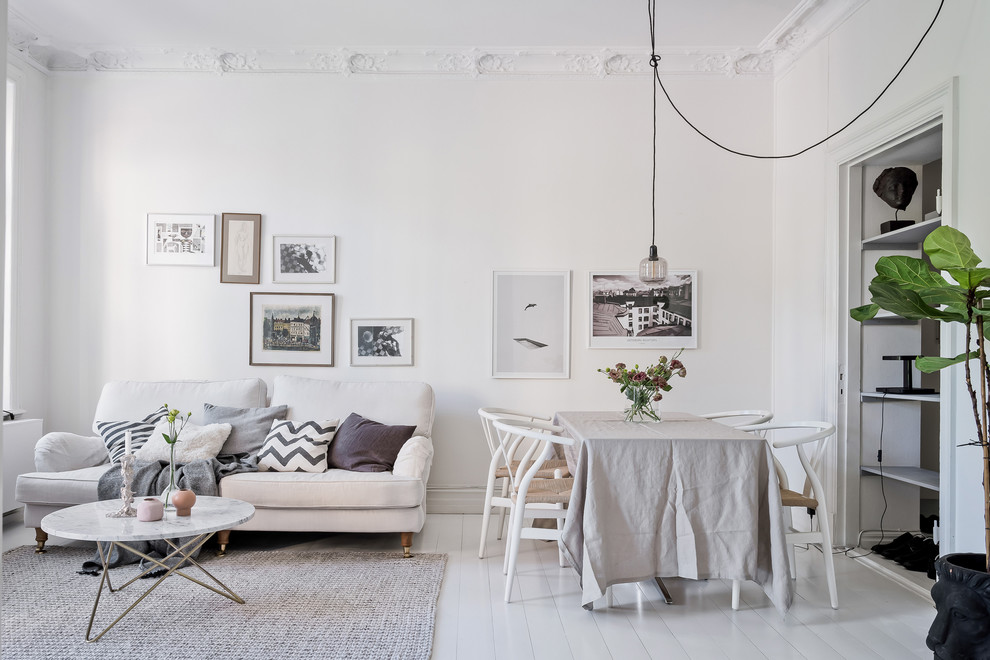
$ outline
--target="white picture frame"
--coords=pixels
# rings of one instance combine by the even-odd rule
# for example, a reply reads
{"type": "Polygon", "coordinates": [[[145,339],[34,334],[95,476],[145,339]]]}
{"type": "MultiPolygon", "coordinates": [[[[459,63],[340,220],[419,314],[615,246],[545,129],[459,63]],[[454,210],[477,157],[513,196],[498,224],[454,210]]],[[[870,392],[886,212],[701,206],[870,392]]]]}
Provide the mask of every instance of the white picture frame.
{"type": "Polygon", "coordinates": [[[518,378],[569,379],[570,357],[571,274],[567,271],[494,271],[492,301],[492,377],[497,378],[518,378]]]}
{"type": "Polygon", "coordinates": [[[250,292],[249,364],[253,366],[313,366],[332,367],[334,352],[334,293],[323,293],[250,292]]]}
{"type": "Polygon", "coordinates": [[[146,265],[182,266],[198,266],[213,267],[215,263],[215,254],[216,218],[215,214],[182,214],[148,213],[146,224],[146,265]]]}
{"type": "Polygon", "coordinates": [[[374,366],[413,366],[414,334],[412,318],[377,318],[373,319],[350,319],[350,364],[355,367],[374,366]]]}
{"type": "Polygon", "coordinates": [[[589,278],[589,348],[660,349],[697,348],[699,331],[697,286],[698,282],[698,270],[670,270],[666,281],[661,285],[652,287],[640,282],[637,271],[609,271],[591,272],[589,278]]]}
{"type": "Polygon", "coordinates": [[[292,284],[335,284],[335,235],[275,235],[273,239],[273,282],[292,284]]]}

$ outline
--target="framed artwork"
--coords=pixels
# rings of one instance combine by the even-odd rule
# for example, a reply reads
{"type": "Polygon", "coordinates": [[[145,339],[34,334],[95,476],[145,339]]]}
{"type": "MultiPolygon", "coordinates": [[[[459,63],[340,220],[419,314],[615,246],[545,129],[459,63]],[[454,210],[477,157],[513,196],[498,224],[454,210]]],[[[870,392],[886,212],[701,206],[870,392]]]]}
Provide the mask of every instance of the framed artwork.
{"type": "Polygon", "coordinates": [[[335,283],[335,237],[331,235],[327,236],[279,235],[273,237],[273,262],[274,266],[273,283],[297,283],[330,284],[335,283]]]}
{"type": "Polygon", "coordinates": [[[668,271],[668,278],[663,284],[650,286],[640,281],[636,271],[590,272],[590,293],[589,348],[640,348],[651,349],[696,348],[698,343],[697,271],[689,270],[668,271]]]}
{"type": "Polygon", "coordinates": [[[493,311],[492,376],[496,378],[568,378],[570,353],[570,271],[494,271],[493,276],[493,311]]]}
{"type": "Polygon", "coordinates": [[[147,265],[204,266],[215,266],[215,214],[148,214],[147,219],[146,236],[147,240],[146,261],[147,265]]]}
{"type": "Polygon", "coordinates": [[[255,284],[260,283],[261,214],[223,213],[222,218],[221,268],[220,282],[255,284]]]}
{"type": "Polygon", "coordinates": [[[352,366],[411,366],[413,362],[413,318],[389,319],[351,319],[350,362],[352,366]]]}
{"type": "Polygon", "coordinates": [[[334,295],[329,293],[287,293],[251,292],[250,297],[250,366],[333,366],[334,295]]]}

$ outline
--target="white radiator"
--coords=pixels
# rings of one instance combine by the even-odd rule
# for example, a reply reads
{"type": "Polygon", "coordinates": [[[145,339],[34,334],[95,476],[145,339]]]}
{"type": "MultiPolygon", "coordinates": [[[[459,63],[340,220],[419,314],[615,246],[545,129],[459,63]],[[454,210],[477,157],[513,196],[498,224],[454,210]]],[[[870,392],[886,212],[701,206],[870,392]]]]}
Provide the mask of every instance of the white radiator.
{"type": "Polygon", "coordinates": [[[3,422],[2,455],[1,459],[3,480],[2,489],[3,514],[16,509],[21,505],[14,500],[14,492],[17,475],[35,471],[34,458],[34,449],[37,442],[43,435],[43,420],[37,419],[22,419],[3,422]]]}

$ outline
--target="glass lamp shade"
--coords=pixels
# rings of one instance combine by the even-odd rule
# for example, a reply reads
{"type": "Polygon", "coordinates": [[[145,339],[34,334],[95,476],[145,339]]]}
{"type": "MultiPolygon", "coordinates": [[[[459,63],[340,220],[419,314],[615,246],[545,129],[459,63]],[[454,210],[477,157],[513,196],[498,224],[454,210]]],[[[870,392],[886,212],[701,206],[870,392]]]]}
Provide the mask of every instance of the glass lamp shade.
{"type": "Polygon", "coordinates": [[[668,267],[666,260],[658,256],[656,245],[651,245],[649,256],[641,261],[639,267],[639,277],[642,282],[648,284],[660,284],[666,280],[668,267]]]}

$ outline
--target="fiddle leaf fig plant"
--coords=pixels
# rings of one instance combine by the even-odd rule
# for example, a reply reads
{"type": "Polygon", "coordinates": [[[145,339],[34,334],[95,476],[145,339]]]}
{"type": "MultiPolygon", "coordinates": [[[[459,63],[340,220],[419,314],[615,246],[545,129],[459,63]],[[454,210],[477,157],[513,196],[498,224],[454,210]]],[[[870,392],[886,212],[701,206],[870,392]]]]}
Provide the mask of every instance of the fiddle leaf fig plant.
{"type": "Polygon", "coordinates": [[[990,337],[990,307],[985,303],[990,296],[990,268],[980,266],[982,261],[975,253],[967,236],[954,228],[943,226],[931,232],[924,242],[923,248],[933,268],[944,272],[951,280],[931,269],[923,259],[900,255],[880,257],[876,265],[877,275],[869,285],[872,303],[850,310],[851,317],[860,322],[873,318],[881,308],[907,319],[931,319],[962,324],[965,328],[966,351],[956,356],[948,358],[923,356],[916,359],[916,366],[921,372],[930,373],[958,364],[964,365],[966,383],[977,428],[976,440],[965,444],[981,446],[983,454],[983,471],[986,566],[990,574],[990,446],[988,442],[988,409],[990,405],[990,368],[987,361],[986,342],[990,337]]]}

